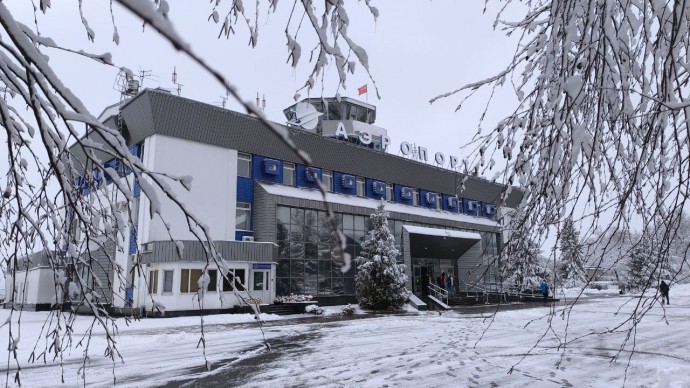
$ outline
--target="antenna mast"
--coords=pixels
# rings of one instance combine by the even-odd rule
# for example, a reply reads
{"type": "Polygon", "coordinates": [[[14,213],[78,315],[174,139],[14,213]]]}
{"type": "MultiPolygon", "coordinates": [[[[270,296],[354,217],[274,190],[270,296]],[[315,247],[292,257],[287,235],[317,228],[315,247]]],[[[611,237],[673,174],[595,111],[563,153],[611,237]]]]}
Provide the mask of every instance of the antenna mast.
{"type": "Polygon", "coordinates": [[[263,112],[265,109],[266,105],[266,101],[265,94],[263,94],[263,98],[261,101],[259,97],[259,92],[257,92],[256,103],[257,108],[259,109],[263,112]]]}
{"type": "Polygon", "coordinates": [[[177,93],[179,97],[181,93],[181,89],[183,85],[177,82],[177,77],[176,68],[175,66],[172,75],[172,81],[177,87],[177,93]]]}

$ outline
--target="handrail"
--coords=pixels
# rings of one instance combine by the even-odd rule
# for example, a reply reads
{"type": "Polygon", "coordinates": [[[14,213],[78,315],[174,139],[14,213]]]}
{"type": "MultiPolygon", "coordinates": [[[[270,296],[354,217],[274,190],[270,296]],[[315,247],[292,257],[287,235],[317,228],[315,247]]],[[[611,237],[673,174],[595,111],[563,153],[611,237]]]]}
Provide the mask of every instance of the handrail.
{"type": "Polygon", "coordinates": [[[487,303],[489,299],[489,294],[497,294],[502,296],[505,302],[509,302],[511,296],[519,298],[521,301],[523,296],[529,296],[533,297],[541,294],[538,289],[529,287],[530,292],[523,292],[523,290],[528,288],[524,287],[512,286],[506,286],[499,284],[494,284],[483,286],[479,284],[475,284],[471,285],[473,291],[470,291],[470,283],[460,282],[460,289],[464,283],[465,289],[465,293],[468,298],[472,292],[474,295],[476,300],[478,301],[479,293],[482,293],[487,303]]]}
{"type": "Polygon", "coordinates": [[[445,300],[445,301],[446,306],[449,302],[448,297],[448,290],[430,282],[429,287],[429,294],[442,301],[445,300]]]}

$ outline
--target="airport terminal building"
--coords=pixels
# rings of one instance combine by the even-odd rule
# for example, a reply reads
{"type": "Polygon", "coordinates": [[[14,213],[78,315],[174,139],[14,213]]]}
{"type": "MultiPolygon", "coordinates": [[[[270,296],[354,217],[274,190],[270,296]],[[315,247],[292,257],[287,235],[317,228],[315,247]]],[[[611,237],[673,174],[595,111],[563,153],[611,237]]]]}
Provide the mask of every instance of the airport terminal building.
{"type": "MultiPolygon", "coordinates": [[[[358,255],[370,229],[369,215],[385,200],[391,230],[402,253],[398,260],[406,265],[409,290],[422,297],[428,280],[443,272],[455,274],[458,291],[499,283],[496,259],[505,236],[502,224],[519,202],[521,193],[516,189],[458,172],[457,157],[448,156],[403,142],[393,151],[387,130],[375,125],[376,107],[350,98],[308,100],[285,109],[287,128],[294,143],[311,157],[312,165],[307,166],[255,117],[184,98],[159,90],[147,89],[118,105],[105,110],[100,118],[105,124],[120,129],[131,150],[150,169],[178,176],[193,176],[192,190],[179,192],[179,199],[206,223],[219,251],[234,267],[240,288],[262,303],[272,303],[277,295],[310,294],[323,303],[340,303],[355,296],[355,266],[344,273],[326,211],[328,202],[336,216],[336,221],[346,237],[347,251],[353,259],[358,255]],[[319,180],[328,191],[325,202],[316,185],[319,180]]],[[[169,203],[162,201],[166,222],[148,216],[150,203],[133,181],[138,223],[129,233],[129,252],[112,251],[115,261],[129,272],[135,260],[146,263],[147,273],[140,277],[133,275],[122,285],[109,273],[107,261],[102,267],[103,284],[112,284],[112,295],[105,295],[104,303],[117,307],[129,303],[150,309],[152,296],[170,311],[189,311],[199,308],[199,300],[191,297],[197,290],[196,283],[206,263],[202,245],[189,231],[184,216],[169,203]],[[172,237],[185,243],[182,258],[171,241],[166,224],[171,227],[172,237]]],[[[239,285],[224,281],[215,268],[203,308],[228,309],[239,303],[231,291],[239,285]]],[[[42,302],[23,300],[28,305],[42,302]]],[[[132,180],[131,174],[122,178],[132,180]]]]}

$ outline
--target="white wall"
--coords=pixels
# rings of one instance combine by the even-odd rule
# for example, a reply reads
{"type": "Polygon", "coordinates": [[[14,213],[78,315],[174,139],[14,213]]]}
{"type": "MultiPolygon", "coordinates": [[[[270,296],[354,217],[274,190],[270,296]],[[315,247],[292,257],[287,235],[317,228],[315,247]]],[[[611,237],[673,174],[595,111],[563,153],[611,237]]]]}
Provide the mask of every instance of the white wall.
{"type": "MultiPolygon", "coordinates": [[[[170,183],[179,200],[197,217],[207,226],[214,240],[235,240],[235,217],[237,170],[237,151],[225,148],[178,139],[160,135],[153,135],[146,140],[144,146],[144,164],[155,171],[167,173],[176,176],[193,176],[192,189],[188,191],[178,184],[170,183]]],[[[185,217],[174,203],[157,190],[161,207],[166,223],[171,226],[173,239],[187,240],[196,238],[189,230],[185,217]]],[[[149,216],[149,201],[143,200],[143,192],[140,210],[140,223],[139,242],[168,240],[170,236],[160,218],[156,216],[151,220],[149,216]]]]}
{"type": "MultiPolygon", "coordinates": [[[[151,271],[158,270],[158,283],[157,292],[152,295],[148,294],[148,285],[142,277],[139,281],[138,290],[142,291],[135,296],[135,306],[145,306],[147,311],[152,311],[154,301],[163,305],[166,311],[186,311],[199,309],[199,301],[196,293],[180,293],[181,269],[204,269],[205,263],[199,262],[179,262],[177,263],[156,263],[149,265],[146,271],[147,280],[151,271]],[[172,293],[163,293],[164,278],[162,273],[166,270],[173,270],[172,293]]],[[[233,292],[222,292],[222,276],[218,273],[216,291],[208,291],[202,300],[204,309],[229,309],[241,302],[233,292]]],[[[264,295],[259,292],[255,293],[251,291],[253,274],[252,263],[242,262],[234,262],[232,268],[245,270],[245,286],[249,291],[251,297],[261,298],[264,304],[272,304],[275,298],[275,292],[274,287],[269,291],[270,295],[264,295]]],[[[272,265],[270,280],[275,284],[275,265],[272,265]]],[[[213,266],[208,269],[218,269],[213,266]]],[[[242,293],[246,297],[246,292],[242,293]]]]}
{"type": "Polygon", "coordinates": [[[33,305],[38,304],[51,304],[56,302],[55,283],[52,268],[38,267],[25,271],[16,271],[14,282],[12,275],[7,274],[6,285],[6,301],[33,305]],[[14,287],[14,292],[11,288],[14,287]]]}

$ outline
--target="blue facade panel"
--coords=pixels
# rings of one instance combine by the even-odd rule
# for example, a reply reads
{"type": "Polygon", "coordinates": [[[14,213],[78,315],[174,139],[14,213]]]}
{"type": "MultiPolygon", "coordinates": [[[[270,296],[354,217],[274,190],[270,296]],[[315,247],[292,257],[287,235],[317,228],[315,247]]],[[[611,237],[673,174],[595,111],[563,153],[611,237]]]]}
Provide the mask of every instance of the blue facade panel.
{"type": "Polygon", "coordinates": [[[93,181],[96,188],[100,188],[102,184],[103,180],[102,174],[103,174],[101,170],[97,169],[93,169],[92,172],[93,181]]]}
{"type": "Polygon", "coordinates": [[[464,214],[476,216],[479,215],[479,205],[480,205],[478,201],[469,199],[463,198],[463,212],[464,214]]]}
{"type": "Polygon", "coordinates": [[[133,192],[133,196],[136,198],[140,197],[141,191],[141,187],[137,179],[134,182],[133,192]]]}
{"type": "Polygon", "coordinates": [[[131,228],[130,232],[129,249],[129,254],[132,255],[136,254],[137,250],[137,241],[136,230],[131,228]]]}
{"type": "Polygon", "coordinates": [[[365,194],[367,198],[371,198],[379,200],[381,199],[385,199],[386,193],[386,184],[387,183],[367,178],[365,182],[365,194]]]}
{"type": "Polygon", "coordinates": [[[258,155],[254,155],[252,159],[252,175],[255,179],[268,182],[277,183],[283,183],[283,166],[281,161],[274,161],[278,163],[277,170],[275,174],[271,173],[266,173],[265,168],[266,164],[265,161],[269,160],[268,164],[272,164],[273,159],[267,158],[263,156],[258,155]]]}
{"type": "Polygon", "coordinates": [[[412,188],[397,184],[394,184],[394,194],[395,202],[404,204],[413,205],[413,197],[414,193],[412,188]]]}
{"type": "Polygon", "coordinates": [[[129,150],[130,154],[136,156],[137,158],[141,158],[141,152],[142,148],[141,144],[137,144],[129,147],[129,150]]]}
{"type": "MultiPolygon", "coordinates": [[[[110,159],[110,160],[104,163],[104,169],[111,168],[117,171],[118,166],[118,162],[114,159],[110,159]]],[[[108,184],[112,183],[112,181],[111,177],[108,173],[104,171],[103,173],[106,184],[108,184]]]]}
{"type": "Polygon", "coordinates": [[[345,194],[350,195],[356,195],[356,178],[352,175],[348,174],[344,174],[340,172],[333,172],[333,191],[337,193],[345,194]]]}
{"type": "Polygon", "coordinates": [[[244,236],[252,236],[254,232],[250,231],[236,231],[235,236],[235,240],[237,241],[241,241],[244,236]]]}
{"type": "Polygon", "coordinates": [[[449,212],[458,213],[459,209],[459,204],[460,204],[459,200],[456,196],[444,194],[442,196],[442,209],[449,212]]]}
{"type": "Polygon", "coordinates": [[[237,188],[237,202],[246,202],[251,203],[253,202],[254,192],[253,180],[250,178],[242,177],[238,177],[237,188]]]}
{"type": "Polygon", "coordinates": [[[317,180],[322,182],[322,170],[318,168],[312,167],[307,167],[307,166],[298,164],[295,168],[296,178],[296,186],[299,187],[313,188],[314,189],[318,188],[318,184],[317,180]],[[315,173],[316,178],[317,179],[313,178],[315,173]]]}

